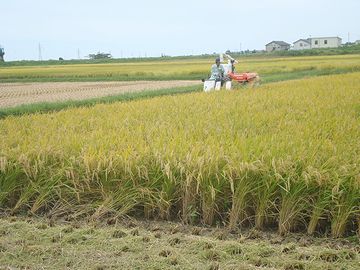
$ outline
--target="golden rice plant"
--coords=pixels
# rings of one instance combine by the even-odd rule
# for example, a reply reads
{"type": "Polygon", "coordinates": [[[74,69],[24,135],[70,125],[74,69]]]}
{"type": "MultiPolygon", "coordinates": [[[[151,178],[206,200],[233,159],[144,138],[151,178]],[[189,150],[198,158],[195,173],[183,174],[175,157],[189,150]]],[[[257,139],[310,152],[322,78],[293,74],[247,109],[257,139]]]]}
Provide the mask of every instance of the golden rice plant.
{"type": "MultiPolygon", "coordinates": [[[[89,79],[94,80],[99,79],[104,80],[115,79],[129,80],[150,79],[154,78],[161,79],[165,78],[169,79],[173,78],[194,79],[200,76],[205,76],[210,72],[209,65],[214,62],[215,58],[195,58],[193,59],[180,59],[164,61],[152,61],[119,63],[87,64],[78,64],[56,65],[23,66],[5,67],[0,69],[0,79],[3,80],[67,80],[89,79]]],[[[289,72],[320,71],[326,71],[335,72],[339,70],[359,70],[359,66],[360,55],[336,55],[334,56],[317,56],[295,57],[280,57],[276,58],[264,57],[244,57],[240,59],[240,63],[237,68],[238,71],[255,71],[262,75],[275,74],[281,74],[289,72]]]]}
{"type": "Polygon", "coordinates": [[[0,211],[10,211],[14,213],[26,211],[37,214],[82,216],[98,219],[110,216],[118,217],[123,215],[144,216],[152,218],[181,220],[188,223],[225,224],[233,229],[255,226],[261,230],[277,224],[281,234],[301,230],[311,234],[317,231],[331,231],[334,237],[355,233],[353,224],[359,224],[359,208],[360,142],[360,108],[359,73],[346,74],[270,84],[252,90],[246,89],[161,97],[151,99],[64,110],[56,113],[27,115],[19,117],[10,117],[0,120],[0,211]]]}

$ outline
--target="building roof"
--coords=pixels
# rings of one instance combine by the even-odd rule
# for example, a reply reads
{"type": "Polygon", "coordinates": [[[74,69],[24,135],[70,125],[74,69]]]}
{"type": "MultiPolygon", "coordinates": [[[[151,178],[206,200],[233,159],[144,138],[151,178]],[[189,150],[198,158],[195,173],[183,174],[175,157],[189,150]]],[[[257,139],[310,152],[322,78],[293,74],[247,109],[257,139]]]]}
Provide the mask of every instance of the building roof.
{"type": "Polygon", "coordinates": [[[266,46],[272,44],[270,43],[274,43],[281,46],[289,46],[291,45],[283,41],[273,41],[267,44],[266,45],[266,46]]]}
{"type": "Polygon", "coordinates": [[[294,44],[301,41],[305,42],[309,44],[311,43],[310,39],[300,39],[292,43],[294,44]]]}
{"type": "Polygon", "coordinates": [[[326,39],[324,38],[328,39],[332,38],[336,38],[341,40],[341,38],[339,37],[312,37],[308,39],[326,39]]]}

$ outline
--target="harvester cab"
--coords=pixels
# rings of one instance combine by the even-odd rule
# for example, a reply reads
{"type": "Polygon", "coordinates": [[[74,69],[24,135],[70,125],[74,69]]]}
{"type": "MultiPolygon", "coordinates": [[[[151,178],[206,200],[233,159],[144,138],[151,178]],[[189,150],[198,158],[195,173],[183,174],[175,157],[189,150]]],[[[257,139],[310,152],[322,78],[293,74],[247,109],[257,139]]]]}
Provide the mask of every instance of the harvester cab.
{"type": "Polygon", "coordinates": [[[253,72],[235,73],[235,65],[238,61],[225,52],[224,54],[220,54],[220,60],[222,67],[224,71],[223,77],[219,79],[215,79],[215,80],[210,77],[209,79],[203,81],[204,85],[203,90],[207,92],[214,90],[220,90],[223,85],[225,85],[225,89],[229,90],[233,89],[232,86],[232,82],[236,82],[242,85],[248,85],[251,87],[259,86],[260,82],[260,78],[258,74],[253,72]],[[224,63],[226,58],[228,63],[224,63]]]}

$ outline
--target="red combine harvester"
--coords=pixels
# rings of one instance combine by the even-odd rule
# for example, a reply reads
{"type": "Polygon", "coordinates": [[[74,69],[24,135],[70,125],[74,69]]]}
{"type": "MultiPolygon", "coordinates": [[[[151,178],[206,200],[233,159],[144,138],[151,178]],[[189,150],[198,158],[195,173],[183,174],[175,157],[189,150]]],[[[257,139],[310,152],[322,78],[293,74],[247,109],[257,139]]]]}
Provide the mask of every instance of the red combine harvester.
{"type": "Polygon", "coordinates": [[[235,73],[229,72],[228,75],[232,80],[237,82],[241,84],[248,84],[253,87],[258,85],[260,82],[260,78],[257,73],[252,73],[248,72],[242,73],[235,73]]]}
{"type": "Polygon", "coordinates": [[[258,74],[253,72],[235,73],[233,68],[235,63],[239,62],[233,58],[228,54],[220,54],[220,61],[223,62],[224,60],[224,55],[228,60],[228,64],[221,64],[224,69],[224,78],[220,81],[208,79],[207,80],[203,80],[204,84],[204,91],[207,92],[213,90],[220,90],[221,86],[225,85],[226,90],[232,90],[232,82],[236,82],[242,85],[247,85],[251,87],[257,87],[260,83],[260,78],[258,74]]]}

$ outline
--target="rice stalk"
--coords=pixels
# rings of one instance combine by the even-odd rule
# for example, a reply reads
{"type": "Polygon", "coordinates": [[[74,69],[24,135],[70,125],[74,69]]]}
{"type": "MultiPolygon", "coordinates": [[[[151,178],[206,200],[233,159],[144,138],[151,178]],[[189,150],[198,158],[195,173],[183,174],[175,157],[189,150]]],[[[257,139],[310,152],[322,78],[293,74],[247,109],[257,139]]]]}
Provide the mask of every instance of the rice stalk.
{"type": "Polygon", "coordinates": [[[333,237],[338,238],[344,236],[346,229],[346,227],[353,216],[354,220],[358,212],[359,214],[360,196],[360,191],[358,183],[354,183],[353,181],[348,181],[338,185],[334,187],[332,192],[333,198],[334,207],[332,211],[331,228],[331,233],[333,237]]]}

